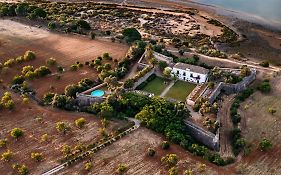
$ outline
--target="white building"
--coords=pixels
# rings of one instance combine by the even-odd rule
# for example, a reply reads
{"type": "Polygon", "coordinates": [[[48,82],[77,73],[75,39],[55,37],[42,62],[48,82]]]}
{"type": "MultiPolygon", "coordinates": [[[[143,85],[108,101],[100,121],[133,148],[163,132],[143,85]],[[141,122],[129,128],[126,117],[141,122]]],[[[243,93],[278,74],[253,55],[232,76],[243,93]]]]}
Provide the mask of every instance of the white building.
{"type": "Polygon", "coordinates": [[[188,64],[180,63],[176,63],[173,67],[171,73],[172,75],[177,77],[178,79],[182,80],[187,81],[198,84],[203,84],[207,81],[208,77],[209,70],[199,66],[196,66],[188,64]]]}

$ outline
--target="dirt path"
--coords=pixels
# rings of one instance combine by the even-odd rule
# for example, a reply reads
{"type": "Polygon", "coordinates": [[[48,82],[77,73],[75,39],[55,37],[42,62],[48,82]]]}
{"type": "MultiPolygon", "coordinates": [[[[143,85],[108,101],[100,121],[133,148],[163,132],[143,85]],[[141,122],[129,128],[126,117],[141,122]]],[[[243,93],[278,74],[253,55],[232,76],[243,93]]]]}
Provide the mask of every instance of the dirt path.
{"type": "Polygon", "coordinates": [[[234,100],[234,96],[236,95],[231,95],[223,98],[224,100],[223,104],[218,113],[218,117],[220,118],[220,125],[221,123],[220,132],[220,155],[223,157],[233,157],[232,148],[230,138],[230,132],[233,127],[233,126],[230,115],[230,108],[234,100]]]}
{"type": "MultiPolygon", "coordinates": [[[[252,61],[240,61],[228,59],[224,59],[216,57],[212,57],[197,53],[196,51],[195,53],[195,49],[190,49],[193,51],[190,53],[198,55],[199,57],[204,59],[216,61],[228,63],[233,64],[240,65],[238,66],[246,65],[252,68],[254,68],[260,71],[265,72],[267,73],[272,72],[272,73],[281,71],[281,69],[280,68],[275,66],[271,66],[267,68],[259,66],[259,63],[252,61]]],[[[178,50],[172,49],[167,50],[172,53],[178,53],[178,50]]],[[[187,52],[186,54],[188,54],[187,52]]]]}
{"type": "Polygon", "coordinates": [[[175,81],[171,81],[170,83],[164,90],[160,95],[160,97],[164,97],[168,92],[170,89],[175,83],[175,81]]]}

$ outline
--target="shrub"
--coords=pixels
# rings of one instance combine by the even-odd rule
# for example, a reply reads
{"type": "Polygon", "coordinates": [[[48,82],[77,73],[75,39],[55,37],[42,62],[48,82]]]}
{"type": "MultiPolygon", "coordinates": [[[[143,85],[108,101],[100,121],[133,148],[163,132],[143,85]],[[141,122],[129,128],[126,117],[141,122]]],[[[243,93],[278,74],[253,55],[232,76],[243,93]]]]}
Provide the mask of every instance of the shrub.
{"type": "Polygon", "coordinates": [[[17,170],[19,175],[27,175],[29,172],[28,168],[26,167],[28,166],[17,164],[13,164],[12,168],[16,170],[17,170]]]}
{"type": "Polygon", "coordinates": [[[93,168],[93,164],[89,162],[87,162],[84,167],[85,167],[85,170],[89,171],[93,168]]]}
{"type": "Polygon", "coordinates": [[[47,65],[52,66],[56,65],[57,63],[56,59],[54,58],[50,58],[46,61],[47,65]]]}
{"type": "Polygon", "coordinates": [[[108,54],[110,53],[104,53],[102,57],[102,59],[107,60],[111,60],[113,58],[108,54]]]}
{"type": "Polygon", "coordinates": [[[56,29],[56,23],[51,21],[51,22],[48,23],[48,27],[51,31],[52,30],[56,29]]]}
{"type": "Polygon", "coordinates": [[[167,62],[163,61],[159,61],[158,64],[161,71],[162,71],[168,66],[167,62]]]}
{"type": "Polygon", "coordinates": [[[63,132],[65,135],[67,131],[71,129],[70,128],[66,123],[62,122],[57,122],[56,124],[56,128],[58,132],[63,132]]]}
{"type": "Polygon", "coordinates": [[[272,148],[272,144],[271,143],[268,139],[264,138],[260,141],[259,146],[262,151],[266,151],[272,148]]]}
{"type": "Polygon", "coordinates": [[[22,136],[23,136],[24,133],[23,132],[20,128],[15,128],[11,130],[10,133],[11,136],[17,139],[22,136]]]}
{"type": "Polygon", "coordinates": [[[271,113],[273,116],[275,112],[276,114],[277,110],[271,107],[268,109],[269,113],[271,113]]]}
{"type": "Polygon", "coordinates": [[[123,164],[119,164],[117,168],[116,172],[122,174],[127,170],[127,165],[123,164]]]}
{"type": "Polygon", "coordinates": [[[35,69],[34,73],[35,73],[37,77],[43,77],[49,74],[51,74],[51,72],[49,68],[45,66],[40,66],[39,68],[35,69]]]}
{"type": "Polygon", "coordinates": [[[269,93],[271,90],[271,86],[269,81],[268,80],[264,80],[261,84],[258,85],[257,89],[262,92],[265,93],[269,93]]]}
{"type": "Polygon", "coordinates": [[[167,154],[167,155],[161,158],[161,162],[163,163],[170,168],[171,167],[177,166],[176,165],[178,161],[178,156],[175,154],[167,154]]]}
{"type": "Polygon", "coordinates": [[[269,67],[269,65],[270,65],[268,61],[264,61],[259,64],[259,65],[263,67],[269,67]]]}
{"type": "Polygon", "coordinates": [[[92,29],[91,28],[90,24],[86,21],[84,20],[78,20],[77,22],[77,26],[78,26],[83,29],[88,30],[92,29]]]}
{"type": "Polygon", "coordinates": [[[6,138],[4,139],[0,139],[0,148],[5,147],[7,145],[8,141],[6,138]]]}
{"type": "Polygon", "coordinates": [[[23,56],[20,56],[15,59],[17,63],[21,63],[25,61],[24,60],[23,56]]]}
{"type": "Polygon", "coordinates": [[[76,64],[74,64],[70,66],[70,70],[73,71],[77,71],[78,69],[78,65],[76,64]]]}
{"type": "Polygon", "coordinates": [[[175,167],[173,167],[168,170],[169,175],[178,175],[178,169],[175,167]]]}
{"type": "Polygon", "coordinates": [[[49,141],[49,137],[48,134],[43,134],[41,137],[41,141],[45,142],[49,141]]]}
{"type": "Polygon", "coordinates": [[[148,148],[148,153],[147,154],[152,157],[155,155],[156,151],[152,148],[148,148]]]}
{"type": "Polygon", "coordinates": [[[5,62],[4,63],[5,68],[6,67],[10,67],[14,65],[16,61],[14,60],[16,59],[10,59],[5,62]]]}
{"type": "Polygon", "coordinates": [[[1,158],[1,160],[6,161],[10,161],[12,157],[13,153],[9,150],[5,151],[7,152],[2,153],[1,158]]]}
{"type": "Polygon", "coordinates": [[[86,119],[84,118],[80,118],[76,120],[75,121],[75,125],[79,128],[83,128],[86,123],[86,119]]]}
{"type": "Polygon", "coordinates": [[[34,60],[36,57],[35,53],[31,51],[26,51],[24,55],[24,59],[25,61],[34,60]]]}
{"type": "Polygon", "coordinates": [[[29,65],[28,66],[24,66],[22,69],[21,73],[24,75],[28,72],[33,72],[34,71],[34,67],[29,65]]]}
{"type": "Polygon", "coordinates": [[[37,161],[38,162],[42,160],[43,158],[42,154],[37,152],[33,152],[32,154],[31,152],[31,158],[37,161]]]}
{"type": "Polygon", "coordinates": [[[65,156],[71,153],[71,147],[67,145],[64,145],[61,147],[61,151],[65,156]]]}
{"type": "Polygon", "coordinates": [[[124,83],[124,88],[132,88],[134,85],[134,80],[132,79],[127,79],[124,83]]]}
{"type": "Polygon", "coordinates": [[[93,32],[90,33],[90,37],[93,41],[96,37],[96,34],[93,32]]]}
{"type": "Polygon", "coordinates": [[[166,149],[164,150],[169,149],[170,145],[168,141],[163,141],[161,145],[162,149],[166,149]]]}
{"type": "Polygon", "coordinates": [[[20,75],[16,75],[13,79],[12,83],[15,84],[22,84],[25,80],[24,76],[20,75]]]}

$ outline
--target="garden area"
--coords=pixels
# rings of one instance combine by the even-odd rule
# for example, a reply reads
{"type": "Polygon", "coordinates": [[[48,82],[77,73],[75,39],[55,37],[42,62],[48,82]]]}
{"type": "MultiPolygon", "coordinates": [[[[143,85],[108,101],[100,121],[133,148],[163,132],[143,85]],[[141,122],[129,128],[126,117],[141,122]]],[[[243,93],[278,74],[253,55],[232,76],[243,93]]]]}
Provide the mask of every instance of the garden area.
{"type": "Polygon", "coordinates": [[[181,101],[185,101],[187,96],[191,93],[196,86],[195,84],[190,84],[192,83],[181,81],[177,81],[168,92],[166,95],[166,97],[175,99],[181,101]]]}
{"type": "Polygon", "coordinates": [[[146,81],[136,88],[139,90],[141,90],[146,92],[153,93],[155,95],[159,96],[169,84],[170,80],[160,77],[155,76],[157,75],[153,75],[151,76],[146,80],[148,81],[146,81]]]}

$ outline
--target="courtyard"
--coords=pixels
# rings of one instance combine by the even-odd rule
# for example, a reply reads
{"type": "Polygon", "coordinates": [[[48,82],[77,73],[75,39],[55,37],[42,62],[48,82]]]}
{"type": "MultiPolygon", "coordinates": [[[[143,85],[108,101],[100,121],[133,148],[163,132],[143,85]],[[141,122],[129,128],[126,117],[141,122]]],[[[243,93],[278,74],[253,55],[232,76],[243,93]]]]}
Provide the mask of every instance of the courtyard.
{"type": "Polygon", "coordinates": [[[146,92],[152,93],[157,96],[160,96],[161,94],[169,84],[170,82],[170,80],[160,77],[156,77],[150,81],[148,81],[146,85],[143,87],[139,89],[146,92]]]}
{"type": "Polygon", "coordinates": [[[184,102],[185,101],[187,96],[193,91],[196,86],[197,85],[188,82],[182,81],[176,81],[175,83],[169,90],[165,96],[165,97],[174,99],[180,101],[184,102]]]}

